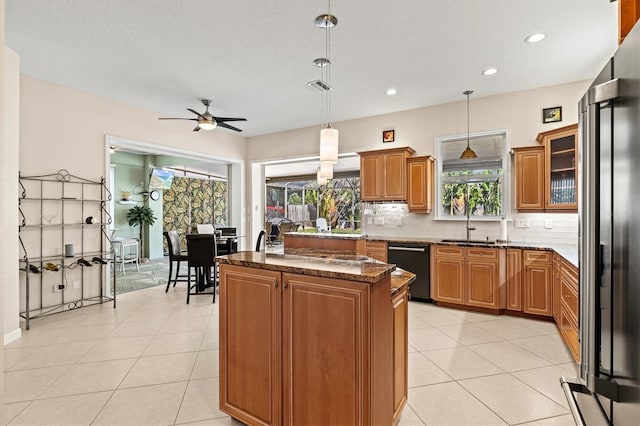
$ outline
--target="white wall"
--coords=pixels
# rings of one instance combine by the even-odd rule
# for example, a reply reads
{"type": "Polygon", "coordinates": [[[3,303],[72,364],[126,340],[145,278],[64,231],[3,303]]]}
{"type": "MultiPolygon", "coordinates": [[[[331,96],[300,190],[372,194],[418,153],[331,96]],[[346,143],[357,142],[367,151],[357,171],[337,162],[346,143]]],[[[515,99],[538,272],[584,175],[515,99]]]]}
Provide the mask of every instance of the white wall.
{"type": "Polygon", "coordinates": [[[19,95],[19,56],[13,51],[5,46],[3,63],[4,73],[4,95],[2,99],[4,110],[4,125],[3,129],[4,139],[0,152],[1,172],[3,176],[4,184],[1,191],[2,199],[2,241],[4,245],[0,258],[0,269],[4,283],[3,322],[3,340],[5,344],[20,337],[21,333],[19,322],[19,288],[17,284],[19,282],[18,261],[19,255],[17,230],[18,228],[18,188],[17,184],[18,172],[19,109],[20,102],[19,95]]]}
{"type": "MultiPolygon", "coordinates": [[[[19,167],[22,175],[40,175],[54,173],[63,168],[68,170],[71,174],[93,180],[98,180],[103,176],[107,176],[108,152],[105,148],[105,140],[121,140],[133,145],[138,144],[148,152],[150,147],[157,147],[157,153],[174,155],[198,153],[202,158],[216,159],[241,165],[245,161],[247,140],[243,136],[223,130],[215,130],[211,132],[192,132],[192,126],[180,121],[158,121],[162,114],[138,108],[122,103],[23,75],[20,79],[20,120],[19,167]]],[[[245,197],[241,189],[245,184],[241,173],[233,176],[239,180],[237,193],[231,195],[237,199],[238,221],[235,225],[242,229],[247,225],[240,219],[245,197]]],[[[16,279],[5,287],[5,291],[18,291],[18,283],[16,279]]],[[[43,294],[45,300],[53,295],[48,286],[43,294]]],[[[117,197],[120,195],[120,187],[111,192],[117,197]]],[[[16,235],[17,225],[11,228],[12,235],[16,235]]],[[[17,200],[17,194],[8,199],[17,200]]],[[[15,310],[20,305],[16,301],[15,310]]]]}
{"type": "MultiPolygon", "coordinates": [[[[5,134],[4,136],[5,120],[5,85],[4,80],[5,72],[3,64],[5,64],[4,52],[5,48],[5,3],[3,0],[0,4],[0,158],[4,158],[5,134]]],[[[4,289],[6,281],[5,272],[4,268],[0,270],[0,306],[3,312],[0,312],[0,330],[4,330],[4,312],[5,308],[4,303],[4,289]]],[[[9,181],[16,177],[7,176],[4,167],[0,172],[0,195],[4,195],[7,180],[9,181]]],[[[1,202],[0,205],[0,228],[4,234],[7,225],[5,215],[6,210],[1,202]]],[[[4,368],[0,373],[0,408],[4,402],[4,368]]],[[[4,258],[4,252],[7,244],[5,240],[0,238],[0,259],[4,258]]],[[[0,344],[0,365],[4,365],[4,353],[3,344],[0,344]]]]}
{"type": "MultiPolygon", "coordinates": [[[[500,129],[509,129],[510,147],[538,145],[535,139],[539,132],[569,125],[578,122],[577,104],[590,82],[587,80],[482,98],[479,92],[470,97],[470,133],[500,129]],[[563,121],[558,123],[542,124],[542,109],[562,105],[563,121]]],[[[343,122],[332,123],[340,132],[340,153],[408,146],[416,150],[416,155],[434,155],[434,137],[467,133],[466,98],[461,94],[459,102],[445,104],[343,122]],[[382,130],[395,129],[395,143],[382,143],[382,130]]],[[[269,160],[318,156],[319,126],[248,138],[248,161],[254,164],[269,160]]],[[[412,215],[404,221],[412,226],[374,229],[372,235],[403,234],[425,237],[442,232],[454,234],[460,230],[461,224],[447,224],[440,221],[433,221],[433,215],[412,215]]],[[[264,215],[264,205],[257,206],[255,200],[261,200],[261,195],[255,193],[255,185],[251,185],[252,190],[247,201],[252,206],[254,229],[264,215]]],[[[577,239],[577,214],[564,216],[558,225],[562,224],[562,229],[573,228],[577,239]]],[[[526,232],[534,233],[540,230],[533,226],[527,230],[510,228],[513,234],[521,238],[527,238],[526,232]]],[[[481,225],[483,233],[499,232],[499,223],[481,225]]],[[[252,167],[252,179],[256,180],[259,169],[252,167]]]]}

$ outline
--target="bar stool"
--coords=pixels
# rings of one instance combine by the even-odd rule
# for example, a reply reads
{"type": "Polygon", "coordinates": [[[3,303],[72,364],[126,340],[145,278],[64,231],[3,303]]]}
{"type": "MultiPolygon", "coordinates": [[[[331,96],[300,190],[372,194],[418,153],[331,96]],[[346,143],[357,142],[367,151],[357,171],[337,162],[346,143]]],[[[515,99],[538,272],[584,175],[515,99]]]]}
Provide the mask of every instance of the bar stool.
{"type": "Polygon", "coordinates": [[[135,263],[137,272],[139,269],[139,243],[138,239],[133,238],[121,237],[115,237],[112,241],[116,257],[115,262],[117,268],[118,261],[120,263],[123,275],[125,275],[125,263],[135,263]],[[130,253],[128,256],[125,249],[133,247],[135,254],[130,253]],[[118,246],[120,250],[115,250],[118,246]]]}

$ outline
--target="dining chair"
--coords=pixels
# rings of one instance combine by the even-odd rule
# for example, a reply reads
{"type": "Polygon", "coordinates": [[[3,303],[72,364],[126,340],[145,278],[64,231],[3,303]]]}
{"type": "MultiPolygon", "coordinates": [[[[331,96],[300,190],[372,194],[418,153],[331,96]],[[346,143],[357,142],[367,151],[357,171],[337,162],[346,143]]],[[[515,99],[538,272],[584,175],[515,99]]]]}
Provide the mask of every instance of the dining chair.
{"type": "Polygon", "coordinates": [[[214,234],[215,230],[214,226],[211,224],[197,224],[197,230],[198,234],[214,234]]]}
{"type": "Polygon", "coordinates": [[[174,288],[178,281],[185,282],[187,281],[187,275],[180,274],[180,262],[184,262],[188,261],[187,253],[183,252],[181,249],[180,237],[177,231],[166,231],[162,233],[165,237],[167,244],[169,256],[169,275],[167,285],[165,292],[168,292],[172,280],[174,288]],[[176,264],[175,277],[173,274],[173,268],[174,263],[176,264]]]}
{"type": "Polygon", "coordinates": [[[218,279],[215,258],[217,254],[215,234],[186,234],[188,253],[188,270],[187,279],[188,283],[187,302],[189,305],[190,295],[213,295],[213,303],[215,303],[215,291],[218,279]],[[191,284],[191,271],[193,267],[195,270],[195,283],[191,284]],[[207,288],[212,288],[211,292],[206,291],[207,288]]]}

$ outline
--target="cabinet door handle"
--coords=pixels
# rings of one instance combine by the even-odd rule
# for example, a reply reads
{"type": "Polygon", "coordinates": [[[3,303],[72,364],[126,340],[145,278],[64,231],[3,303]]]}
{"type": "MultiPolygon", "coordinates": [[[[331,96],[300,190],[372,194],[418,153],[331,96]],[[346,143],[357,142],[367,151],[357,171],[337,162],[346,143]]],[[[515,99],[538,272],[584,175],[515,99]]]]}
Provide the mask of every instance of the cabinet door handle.
{"type": "Polygon", "coordinates": [[[278,283],[279,282],[275,281],[274,286],[274,288],[277,288],[278,287],[278,283]]]}
{"type": "Polygon", "coordinates": [[[286,281],[284,284],[284,288],[287,289],[288,288],[288,284],[286,281]]]}

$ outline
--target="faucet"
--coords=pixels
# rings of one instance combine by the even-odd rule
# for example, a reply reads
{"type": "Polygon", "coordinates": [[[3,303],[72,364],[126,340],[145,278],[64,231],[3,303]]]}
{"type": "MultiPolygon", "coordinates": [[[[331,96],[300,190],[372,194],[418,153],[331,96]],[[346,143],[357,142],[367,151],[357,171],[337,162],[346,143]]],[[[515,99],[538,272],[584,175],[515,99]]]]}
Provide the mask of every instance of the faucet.
{"type": "Polygon", "coordinates": [[[466,240],[469,241],[470,239],[470,231],[475,230],[477,229],[474,227],[470,227],[469,223],[469,219],[467,216],[466,229],[466,240]]]}

